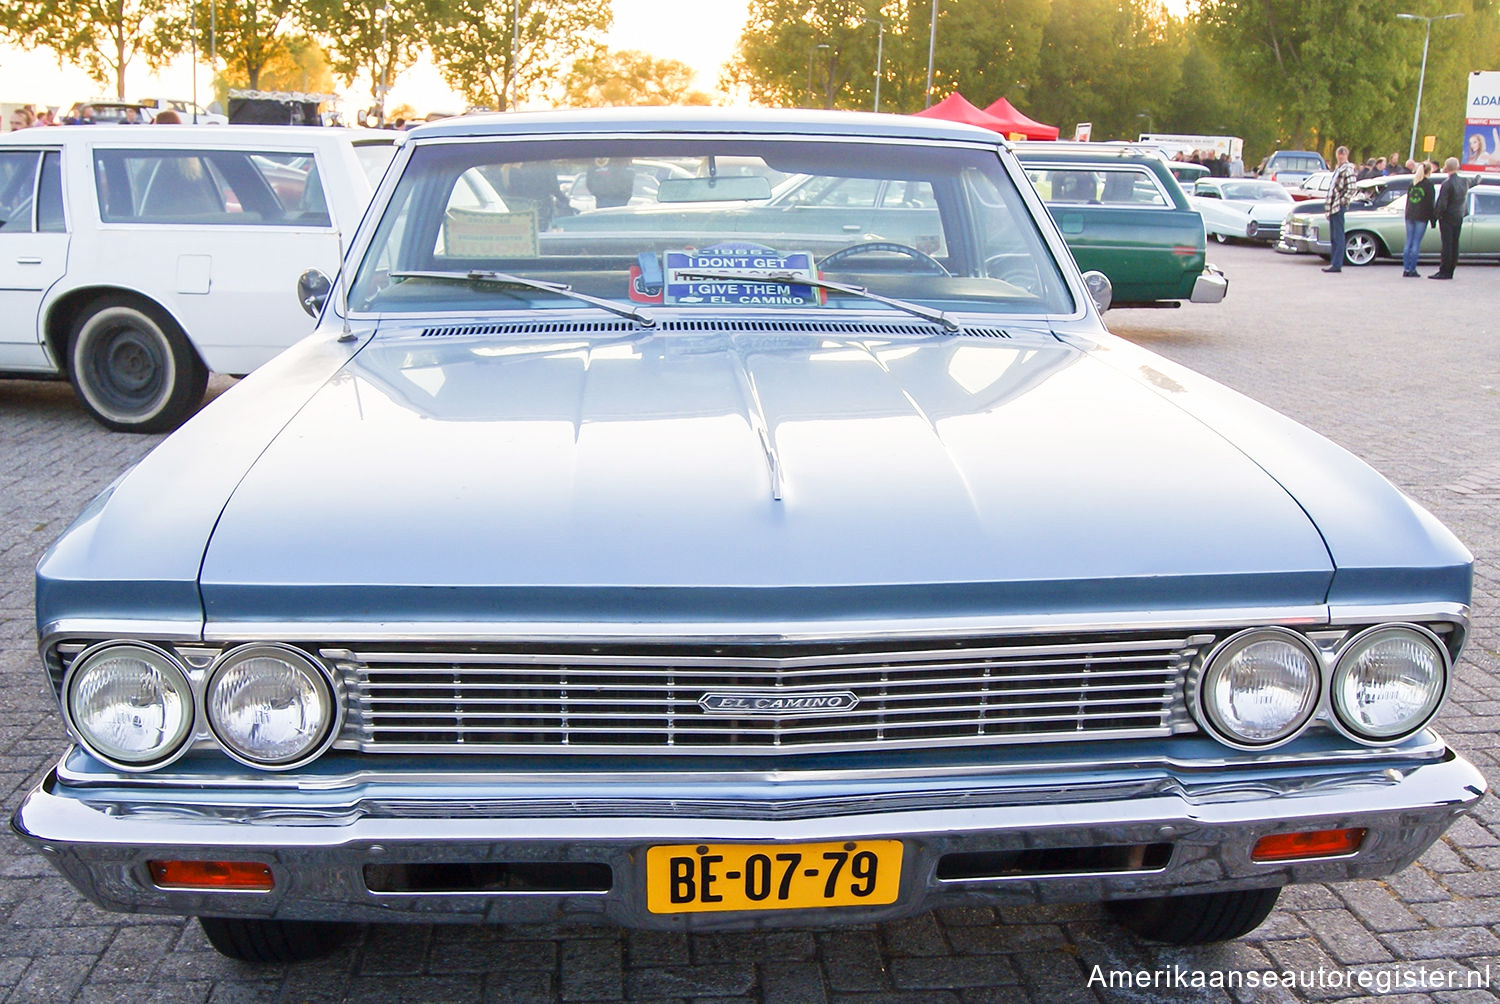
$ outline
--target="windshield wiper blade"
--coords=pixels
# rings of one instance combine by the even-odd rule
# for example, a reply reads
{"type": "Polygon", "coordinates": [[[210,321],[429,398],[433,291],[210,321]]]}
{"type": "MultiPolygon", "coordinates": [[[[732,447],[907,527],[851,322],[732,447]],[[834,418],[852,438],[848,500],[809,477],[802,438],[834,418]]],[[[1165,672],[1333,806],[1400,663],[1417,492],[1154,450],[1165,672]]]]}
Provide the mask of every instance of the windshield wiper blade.
{"type": "Polygon", "coordinates": [[[677,278],[692,281],[743,281],[767,283],[804,285],[864,297],[940,324],[948,331],[961,331],[959,323],[942,311],[876,293],[863,286],[832,281],[820,277],[811,278],[796,272],[780,270],[746,270],[706,270],[678,271],[674,273],[677,278]]]}
{"type": "Polygon", "coordinates": [[[481,270],[470,270],[465,272],[451,271],[402,271],[389,273],[392,279],[418,278],[462,282],[475,282],[517,286],[553,293],[596,306],[620,316],[635,320],[644,327],[653,327],[656,322],[654,317],[648,312],[573,290],[570,285],[525,277],[509,273],[481,270]]]}

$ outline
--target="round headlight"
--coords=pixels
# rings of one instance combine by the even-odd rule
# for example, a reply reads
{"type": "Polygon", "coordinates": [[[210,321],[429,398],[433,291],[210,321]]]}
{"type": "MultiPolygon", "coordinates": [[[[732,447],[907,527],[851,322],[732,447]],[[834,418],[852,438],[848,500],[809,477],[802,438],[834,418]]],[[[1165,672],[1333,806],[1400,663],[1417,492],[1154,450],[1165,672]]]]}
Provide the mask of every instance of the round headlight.
{"type": "Polygon", "coordinates": [[[1339,722],[1358,738],[1374,741],[1389,741],[1404,737],[1421,728],[1436,712],[1446,687],[1447,661],[1440,644],[1424,631],[1410,626],[1375,627],[1356,637],[1340,657],[1332,679],[1332,705],[1339,722]]]}
{"type": "Polygon", "coordinates": [[[1248,237],[1252,238],[1256,237],[1258,230],[1258,223],[1252,220],[1247,225],[1246,232],[1248,237]]]}
{"type": "Polygon", "coordinates": [[[1310,646],[1303,638],[1285,629],[1270,628],[1249,630],[1229,638],[1211,657],[1198,685],[1199,702],[1210,729],[1223,741],[1233,745],[1258,748],[1276,744],[1293,736],[1309,721],[1317,705],[1320,683],[1318,660],[1310,646]]]}
{"type": "Polygon", "coordinates": [[[213,671],[205,691],[205,709],[212,732],[230,755],[251,765],[265,767],[292,767],[316,755],[330,734],[338,712],[329,680],[304,652],[278,645],[246,645],[227,653],[213,671]]]}
{"type": "Polygon", "coordinates": [[[110,643],[83,654],[70,670],[65,690],[65,711],[74,731],[87,749],[100,759],[131,770],[155,765],[180,749],[190,732],[194,716],[193,698],[185,673],[171,656],[155,647],[137,643],[110,643]]]}

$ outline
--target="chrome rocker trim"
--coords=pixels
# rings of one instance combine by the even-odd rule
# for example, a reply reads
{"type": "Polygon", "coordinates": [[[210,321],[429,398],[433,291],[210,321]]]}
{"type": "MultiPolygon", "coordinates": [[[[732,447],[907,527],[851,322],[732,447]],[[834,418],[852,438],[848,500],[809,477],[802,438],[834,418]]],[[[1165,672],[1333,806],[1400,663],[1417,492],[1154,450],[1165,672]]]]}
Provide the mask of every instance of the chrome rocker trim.
{"type": "Polygon", "coordinates": [[[340,807],[282,807],[264,814],[175,792],[157,800],[138,788],[113,793],[64,788],[54,772],[26,799],[11,823],[20,838],[46,856],[89,899],[110,910],[196,915],[424,922],[554,921],[565,917],[657,929],[719,929],[873,922],[949,905],[1092,901],[1383,876],[1409,865],[1484,794],[1486,782],[1474,767],[1451,751],[1440,759],[1396,764],[1185,778],[1167,771],[1138,771],[1109,779],[1067,783],[1068,800],[1058,798],[1058,777],[922,793],[892,805],[866,791],[843,788],[776,813],[764,810],[780,791],[727,799],[708,788],[668,784],[633,802],[604,795],[580,805],[576,793],[549,788],[522,800],[514,788],[483,793],[403,786],[401,798],[366,800],[340,807]],[[877,838],[906,842],[900,896],[892,906],[825,908],[747,913],[651,914],[645,904],[644,849],[657,844],[711,842],[814,842],[877,838]],[[437,862],[607,863],[614,877],[610,888],[544,892],[374,893],[364,884],[364,865],[437,862]],[[1166,865],[1126,871],[939,879],[935,869],[945,853],[1172,843],[1166,865]],[[145,862],[161,858],[263,861],[276,881],[272,891],[255,893],[160,889],[152,883],[145,862]],[[1249,858],[1256,839],[1275,832],[1363,826],[1369,832],[1358,852],[1338,857],[1258,865],[1249,858]]]}

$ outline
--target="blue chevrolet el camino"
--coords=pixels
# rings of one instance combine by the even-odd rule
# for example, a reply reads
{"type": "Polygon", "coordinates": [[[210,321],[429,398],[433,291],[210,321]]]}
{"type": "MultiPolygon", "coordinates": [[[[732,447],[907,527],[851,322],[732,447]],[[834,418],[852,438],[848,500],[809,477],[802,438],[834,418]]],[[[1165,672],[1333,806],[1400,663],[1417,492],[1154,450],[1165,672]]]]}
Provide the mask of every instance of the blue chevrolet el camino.
{"type": "Polygon", "coordinates": [[[1182,944],[1236,938],[1264,920],[1285,883],[1381,876],[1407,866],[1484,793],[1486,781],[1431,730],[1468,629],[1472,556],[1434,518],[1347,452],[1255,402],[1110,335],[1100,322],[1108,281],[1081,274],[1010,150],[991,133],[927,120],[850,114],[630,111],[454,119],[409,133],[349,249],[345,277],[305,276],[300,293],[322,320],[315,333],[221,397],[96,498],[41,560],[36,585],[41,658],[74,744],[16,814],[13,827],[90,899],[110,909],[196,915],[219,951],[249,961],[285,961],[329,948],[351,922],[592,920],[675,930],[872,922],[946,905],[1102,900],[1143,937],[1182,944]],[[640,213],[676,204],[679,232],[634,226],[629,204],[573,214],[557,182],[599,165],[623,177],[636,162],[675,165],[640,213]],[[887,214],[767,211],[775,181],[794,175],[901,196],[887,214]]]}

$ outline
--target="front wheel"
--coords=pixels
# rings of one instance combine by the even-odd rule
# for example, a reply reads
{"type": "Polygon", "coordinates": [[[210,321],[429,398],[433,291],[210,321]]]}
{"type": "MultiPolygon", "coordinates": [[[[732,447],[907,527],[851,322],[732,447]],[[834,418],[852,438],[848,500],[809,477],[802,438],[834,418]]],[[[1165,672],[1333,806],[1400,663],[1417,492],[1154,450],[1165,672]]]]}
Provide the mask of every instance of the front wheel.
{"type": "Polygon", "coordinates": [[[1279,897],[1280,887],[1274,888],[1112,901],[1106,903],[1106,908],[1121,924],[1147,940],[1176,945],[1206,944],[1236,939],[1254,930],[1269,916],[1279,897]]]}
{"type": "Polygon", "coordinates": [[[1371,233],[1360,231],[1350,232],[1346,237],[1345,258],[1350,265],[1361,266],[1371,263],[1378,255],[1380,248],[1377,238],[1371,233]]]}
{"type": "Polygon", "coordinates": [[[1215,241],[1220,244],[1228,244],[1229,239],[1225,234],[1216,232],[1211,235],[1215,241]]]}
{"type": "Polygon", "coordinates": [[[129,298],[113,297],[93,301],[74,321],[68,342],[69,378],[82,403],[98,421],[112,430],[148,433],[168,431],[183,423],[202,402],[209,373],[180,328],[158,309],[129,298]]]}
{"type": "Polygon", "coordinates": [[[356,925],[341,922],[287,921],[259,919],[200,917],[199,922],[212,947],[226,957],[251,964],[285,964],[319,958],[337,949],[354,930],[356,925]]]}

